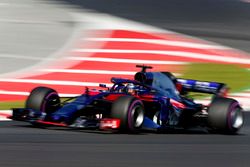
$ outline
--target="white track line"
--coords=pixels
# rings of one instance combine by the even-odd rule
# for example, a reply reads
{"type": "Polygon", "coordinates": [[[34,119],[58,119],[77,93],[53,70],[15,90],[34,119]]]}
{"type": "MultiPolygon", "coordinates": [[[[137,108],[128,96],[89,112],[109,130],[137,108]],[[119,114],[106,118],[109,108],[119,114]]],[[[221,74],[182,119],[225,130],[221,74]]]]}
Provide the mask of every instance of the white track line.
{"type": "MultiPolygon", "coordinates": [[[[102,70],[89,70],[73,69],[41,69],[37,71],[49,72],[50,74],[50,72],[63,73],[71,73],[88,74],[99,74],[108,75],[106,74],[111,75],[127,75],[132,76],[136,74],[138,72],[136,71],[118,71],[102,70]]],[[[181,74],[179,73],[172,73],[176,76],[181,76],[181,74]]]]}
{"type": "Polygon", "coordinates": [[[72,73],[87,74],[106,74],[104,75],[110,74],[117,75],[115,74],[120,75],[133,75],[137,72],[131,71],[118,71],[102,70],[89,70],[73,69],[42,69],[38,71],[50,72],[65,73],[72,73]]]}
{"type": "Polygon", "coordinates": [[[141,64],[155,64],[172,65],[181,65],[190,64],[186,62],[174,61],[164,61],[150,60],[146,60],[130,59],[125,59],[109,58],[93,57],[81,57],[73,56],[71,57],[66,57],[66,59],[74,60],[89,61],[107,62],[122,63],[141,64]]]}
{"type": "Polygon", "coordinates": [[[10,91],[0,90],[0,94],[7,95],[14,95],[27,96],[31,93],[27,92],[15,91],[10,91]]]}
{"type": "Polygon", "coordinates": [[[52,61],[53,60],[58,60],[56,58],[44,57],[39,57],[25,56],[18,55],[6,54],[0,54],[0,58],[16,59],[20,59],[31,60],[48,60],[52,61]]]}
{"type": "MultiPolygon", "coordinates": [[[[12,113],[12,111],[10,110],[0,110],[1,115],[2,114],[11,115],[12,113]]],[[[1,103],[0,102],[0,104],[1,104],[1,103]]]]}
{"type": "MultiPolygon", "coordinates": [[[[245,98],[246,99],[236,98],[230,96],[230,98],[236,99],[240,104],[245,111],[250,111],[250,107],[249,100],[245,98]]],[[[208,100],[204,99],[206,100],[193,100],[197,103],[200,103],[205,105],[209,105],[211,101],[212,100],[208,100]]]]}
{"type": "MultiPolygon", "coordinates": [[[[67,81],[51,80],[47,80],[31,79],[12,79],[4,78],[0,78],[0,82],[7,82],[24,83],[40,84],[55,85],[60,85],[77,86],[95,86],[95,87],[99,86],[99,83],[93,82],[83,82],[71,81],[67,81]]],[[[106,83],[102,83],[105,84],[108,86],[112,86],[112,84],[106,83]]]]}
{"type": "MultiPolygon", "coordinates": [[[[12,120],[5,117],[1,117],[0,115],[0,121],[12,121],[12,120]]],[[[1,113],[1,109],[0,111],[1,113]]]]}
{"type": "MultiPolygon", "coordinates": [[[[0,110],[0,121],[9,121],[12,119],[8,119],[7,116],[11,116],[12,114],[12,110],[0,110]]],[[[1,104],[1,103],[0,102],[0,104],[1,104]]]]}
{"type": "MultiPolygon", "coordinates": [[[[192,52],[178,51],[174,51],[156,50],[135,50],[117,49],[74,49],[71,51],[75,52],[88,53],[119,53],[138,54],[154,54],[171,56],[176,57],[185,57],[199,59],[217,61],[232,63],[249,64],[250,64],[250,59],[239,58],[235,57],[228,57],[217,55],[213,55],[197,53],[192,52]]],[[[69,57],[70,60],[73,57],[69,57]]]]}
{"type": "MultiPolygon", "coordinates": [[[[0,90],[0,94],[8,95],[27,96],[31,93],[30,92],[26,92],[16,91],[10,91],[0,90]]],[[[62,97],[73,97],[81,95],[79,94],[73,94],[59,93],[59,96],[62,97]]]]}
{"type": "Polygon", "coordinates": [[[245,97],[250,99],[250,93],[246,93],[242,92],[240,93],[234,93],[230,95],[240,97],[245,97]]]}
{"type": "Polygon", "coordinates": [[[152,39],[134,38],[84,38],[81,40],[93,41],[110,42],[131,42],[144,43],[155,44],[162,45],[175,46],[191,48],[204,49],[223,49],[221,50],[230,49],[227,47],[218,45],[214,45],[204,44],[188,42],[176,41],[171,40],[157,39],[152,39]]]}

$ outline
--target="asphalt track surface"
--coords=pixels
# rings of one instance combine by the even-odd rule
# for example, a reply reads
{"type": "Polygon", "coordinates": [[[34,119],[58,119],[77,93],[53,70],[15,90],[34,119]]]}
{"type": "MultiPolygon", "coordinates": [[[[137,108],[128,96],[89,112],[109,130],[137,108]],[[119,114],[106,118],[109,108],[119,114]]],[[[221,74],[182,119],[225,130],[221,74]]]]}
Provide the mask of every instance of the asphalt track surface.
{"type": "Polygon", "coordinates": [[[1,133],[0,141],[1,147],[0,166],[14,166],[18,167],[25,166],[59,166],[63,167],[70,166],[115,166],[113,167],[122,166],[184,166],[225,166],[232,167],[230,166],[249,167],[250,143],[249,113],[244,128],[240,131],[239,135],[234,136],[213,134],[207,134],[203,131],[190,131],[173,133],[159,134],[150,133],[132,134],[112,134],[98,131],[55,129],[41,129],[33,128],[26,123],[12,122],[1,122],[0,135],[1,133]]]}
{"type": "Polygon", "coordinates": [[[59,0],[65,3],[73,4],[77,6],[77,8],[86,8],[114,15],[136,21],[178,32],[216,42],[229,46],[250,52],[250,3],[244,3],[239,0],[190,0],[186,1],[182,0],[127,0],[125,1],[109,0],[102,1],[98,0],[59,0]]]}
{"type": "MultiPolygon", "coordinates": [[[[203,131],[191,131],[162,134],[147,133],[137,134],[109,134],[100,132],[59,129],[38,129],[30,127],[29,124],[18,122],[0,122],[0,166],[30,166],[34,167],[39,166],[117,166],[201,166],[209,166],[248,167],[250,163],[250,115],[247,112],[244,126],[239,135],[234,136],[213,134],[207,134],[203,131]]],[[[81,1],[75,0],[74,3],[78,3],[78,7],[83,7],[109,13],[147,23],[164,28],[170,29],[208,39],[241,49],[249,51],[249,36],[250,14],[249,5],[231,0],[226,1],[222,0],[183,1],[179,0],[166,1],[144,0],[146,1],[132,0],[121,1],[113,0],[103,1],[89,0],[81,1]]]]}

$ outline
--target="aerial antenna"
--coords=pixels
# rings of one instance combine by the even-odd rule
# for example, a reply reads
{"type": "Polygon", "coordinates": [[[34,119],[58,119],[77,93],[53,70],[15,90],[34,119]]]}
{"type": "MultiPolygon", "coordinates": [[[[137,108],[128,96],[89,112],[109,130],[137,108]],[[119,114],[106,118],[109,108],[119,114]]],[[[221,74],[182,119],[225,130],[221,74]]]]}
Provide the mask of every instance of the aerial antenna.
{"type": "Polygon", "coordinates": [[[154,67],[150,66],[147,66],[143,64],[144,65],[136,65],[137,68],[141,68],[141,72],[145,73],[146,71],[146,69],[152,69],[154,67]]]}

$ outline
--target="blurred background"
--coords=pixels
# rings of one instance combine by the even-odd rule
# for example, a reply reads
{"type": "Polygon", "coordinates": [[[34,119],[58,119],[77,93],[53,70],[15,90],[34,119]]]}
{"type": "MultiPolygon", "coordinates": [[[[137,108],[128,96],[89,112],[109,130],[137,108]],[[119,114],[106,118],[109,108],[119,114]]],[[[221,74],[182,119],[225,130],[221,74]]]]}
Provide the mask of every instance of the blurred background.
{"type": "Polygon", "coordinates": [[[190,0],[186,1],[180,0],[128,0],[124,1],[110,0],[103,1],[95,0],[60,0],[61,2],[65,2],[76,5],[79,8],[85,8],[95,10],[99,12],[109,13],[110,14],[148,24],[170,30],[212,41],[243,50],[248,51],[249,53],[250,39],[250,35],[249,31],[250,27],[250,3],[246,0],[190,0]]]}
{"type": "MultiPolygon", "coordinates": [[[[39,167],[43,166],[78,167],[86,166],[93,167],[112,166],[116,167],[141,166],[165,166],[178,167],[183,166],[226,167],[249,167],[250,139],[249,112],[245,112],[245,123],[238,135],[233,136],[229,135],[209,134],[197,130],[176,132],[164,134],[144,133],[136,134],[113,134],[97,131],[50,128],[33,128],[26,122],[7,121],[6,117],[11,114],[10,108],[24,107],[24,102],[32,89],[37,86],[46,86],[56,89],[61,96],[73,96],[83,93],[85,87],[96,88],[99,83],[105,83],[110,86],[110,76],[132,78],[134,73],[139,70],[135,68],[135,64],[145,64],[153,66],[155,71],[171,71],[177,76],[205,80],[224,82],[231,88],[230,97],[236,98],[243,106],[245,110],[250,111],[250,56],[250,0],[245,0],[0,0],[0,135],[0,166],[7,167],[39,167]]],[[[201,103],[207,103],[206,99],[200,97],[201,103]]]]}
{"type": "Polygon", "coordinates": [[[179,0],[128,0],[124,1],[110,0],[101,1],[97,0],[0,0],[0,7],[0,107],[5,108],[11,104],[22,105],[30,90],[37,86],[48,86],[56,89],[63,95],[72,95],[81,94],[84,86],[95,87],[101,82],[109,84],[110,77],[121,75],[130,79],[136,71],[135,64],[130,62],[130,58],[139,64],[143,63],[153,65],[155,70],[171,71],[178,76],[211,81],[226,82],[231,88],[232,96],[240,99],[244,105],[250,105],[248,101],[250,84],[250,76],[249,72],[250,64],[249,54],[250,50],[250,3],[246,0],[191,0],[187,1],[179,0]],[[159,55],[157,51],[164,51],[164,55],[159,55]],[[136,49],[141,53],[134,53],[136,49]],[[102,75],[107,73],[111,75],[102,75]]]}

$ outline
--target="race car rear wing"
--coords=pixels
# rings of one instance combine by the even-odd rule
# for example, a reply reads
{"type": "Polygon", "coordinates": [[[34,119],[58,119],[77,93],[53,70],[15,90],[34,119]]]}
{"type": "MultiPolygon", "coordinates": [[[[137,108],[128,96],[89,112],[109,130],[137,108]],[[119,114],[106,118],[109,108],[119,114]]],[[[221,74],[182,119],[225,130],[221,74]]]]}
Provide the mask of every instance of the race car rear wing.
{"type": "Polygon", "coordinates": [[[228,91],[228,88],[226,84],[222,83],[214,82],[203,81],[187,79],[178,78],[177,80],[177,84],[180,84],[182,88],[181,89],[181,94],[185,92],[198,92],[203,93],[214,94],[223,96],[227,96],[226,95],[228,91]]]}

